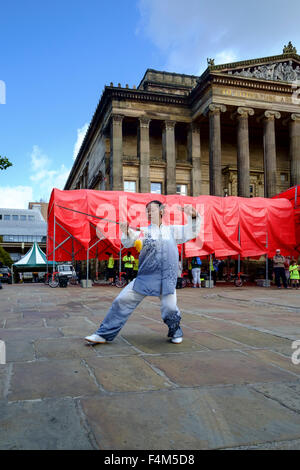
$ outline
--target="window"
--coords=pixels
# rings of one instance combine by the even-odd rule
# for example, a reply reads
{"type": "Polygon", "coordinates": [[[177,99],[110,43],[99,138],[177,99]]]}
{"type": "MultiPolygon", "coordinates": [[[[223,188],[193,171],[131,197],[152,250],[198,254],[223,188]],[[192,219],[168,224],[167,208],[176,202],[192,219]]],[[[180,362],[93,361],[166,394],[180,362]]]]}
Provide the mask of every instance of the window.
{"type": "Polygon", "coordinates": [[[285,182],[288,181],[288,175],[285,173],[281,173],[280,176],[281,182],[285,182]]]}
{"type": "Polygon", "coordinates": [[[34,221],[35,219],[35,217],[31,215],[29,215],[28,218],[29,221],[34,221]]]}
{"type": "Polygon", "coordinates": [[[124,181],[124,191],[128,192],[132,192],[135,193],[136,191],[136,182],[134,181],[124,181]]]}
{"type": "Polygon", "coordinates": [[[151,182],[151,193],[160,194],[162,193],[162,184],[160,183],[155,182],[151,182]]]}
{"type": "Polygon", "coordinates": [[[2,220],[2,214],[0,214],[0,220],[2,220]]]}
{"type": "Polygon", "coordinates": [[[6,221],[10,220],[10,215],[5,214],[4,216],[4,220],[8,220],[6,221]]]}
{"type": "Polygon", "coordinates": [[[20,215],[20,220],[22,221],[26,221],[26,215],[20,215]]]}
{"type": "Polygon", "coordinates": [[[182,195],[183,196],[187,196],[187,185],[185,184],[177,184],[176,187],[176,194],[182,195]]]}
{"type": "Polygon", "coordinates": [[[12,220],[15,221],[19,220],[19,216],[17,215],[12,215],[12,220]]]}

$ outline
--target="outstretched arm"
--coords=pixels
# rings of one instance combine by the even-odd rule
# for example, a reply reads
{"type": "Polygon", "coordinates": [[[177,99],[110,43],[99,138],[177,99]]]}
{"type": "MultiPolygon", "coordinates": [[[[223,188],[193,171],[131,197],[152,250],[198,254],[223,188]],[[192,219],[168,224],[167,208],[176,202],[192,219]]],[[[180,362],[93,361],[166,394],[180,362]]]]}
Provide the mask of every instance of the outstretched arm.
{"type": "Polygon", "coordinates": [[[185,213],[188,217],[188,223],[184,225],[175,225],[171,226],[172,231],[177,244],[182,244],[197,237],[200,231],[201,223],[201,216],[193,207],[189,206],[182,207],[178,205],[178,209],[185,213]]]}
{"type": "Polygon", "coordinates": [[[121,242],[125,248],[129,248],[133,247],[136,240],[140,237],[141,233],[141,231],[136,231],[130,228],[129,228],[127,223],[120,223],[120,228],[122,232],[121,241],[121,242]]]}

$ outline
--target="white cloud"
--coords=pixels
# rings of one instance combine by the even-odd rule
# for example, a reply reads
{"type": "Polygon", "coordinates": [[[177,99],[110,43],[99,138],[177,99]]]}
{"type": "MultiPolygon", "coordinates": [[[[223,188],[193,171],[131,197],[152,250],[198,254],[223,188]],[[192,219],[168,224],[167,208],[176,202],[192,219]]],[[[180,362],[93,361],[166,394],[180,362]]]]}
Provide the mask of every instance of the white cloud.
{"type": "Polygon", "coordinates": [[[31,172],[30,179],[33,183],[35,197],[38,201],[41,197],[44,200],[48,201],[53,188],[63,189],[65,183],[71,169],[62,164],[55,169],[53,169],[54,164],[52,160],[45,154],[39,146],[34,145],[31,155],[31,172]]]}
{"type": "Polygon", "coordinates": [[[77,138],[76,142],[74,146],[73,155],[73,160],[75,160],[79,151],[85,136],[89,126],[89,123],[85,123],[81,128],[77,129],[77,138]]]}
{"type": "Polygon", "coordinates": [[[34,145],[30,155],[31,163],[28,169],[29,171],[29,178],[32,183],[31,186],[20,185],[14,186],[8,185],[4,186],[0,186],[0,203],[1,207],[27,209],[29,202],[42,200],[49,201],[50,195],[53,188],[63,189],[70,171],[64,164],[55,167],[54,161],[48,157],[38,145],[34,145]]]}
{"type": "Polygon", "coordinates": [[[280,0],[253,0],[247,5],[239,0],[217,0],[210,2],[203,0],[138,0],[138,7],[140,14],[140,20],[136,30],[136,34],[146,36],[156,47],[165,62],[162,67],[167,70],[181,73],[198,74],[203,72],[207,66],[207,58],[214,58],[216,64],[231,62],[233,60],[240,60],[281,54],[284,45],[291,40],[300,50],[300,30],[299,26],[300,4],[299,0],[289,0],[289,8],[280,0]]]}
{"type": "Polygon", "coordinates": [[[33,188],[29,186],[2,186],[0,189],[0,203],[2,208],[26,209],[28,208],[28,203],[33,201],[33,188]]]}

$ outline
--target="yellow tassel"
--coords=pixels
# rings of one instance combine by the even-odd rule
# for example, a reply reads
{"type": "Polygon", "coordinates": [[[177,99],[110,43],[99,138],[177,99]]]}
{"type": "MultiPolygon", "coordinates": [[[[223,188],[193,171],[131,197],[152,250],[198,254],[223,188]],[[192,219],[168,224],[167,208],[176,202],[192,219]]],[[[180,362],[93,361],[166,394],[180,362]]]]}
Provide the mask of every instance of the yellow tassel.
{"type": "Polygon", "coordinates": [[[142,248],[142,241],[139,239],[135,241],[134,246],[137,251],[140,252],[142,248]]]}

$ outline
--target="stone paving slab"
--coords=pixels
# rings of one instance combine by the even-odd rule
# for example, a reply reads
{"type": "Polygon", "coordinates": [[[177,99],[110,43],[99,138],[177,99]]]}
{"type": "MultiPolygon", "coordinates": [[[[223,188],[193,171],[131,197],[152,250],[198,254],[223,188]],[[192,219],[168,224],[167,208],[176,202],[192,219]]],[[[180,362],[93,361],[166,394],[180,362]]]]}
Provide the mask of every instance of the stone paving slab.
{"type": "Polygon", "coordinates": [[[98,388],[85,366],[80,360],[74,359],[66,360],[64,359],[59,361],[52,360],[31,362],[19,364],[14,364],[12,374],[8,396],[8,401],[41,399],[53,397],[77,397],[83,395],[94,393],[100,393],[98,388]]]}
{"type": "Polygon", "coordinates": [[[87,363],[93,371],[98,383],[107,391],[114,392],[126,392],[131,391],[135,392],[140,391],[147,391],[167,388],[171,387],[170,382],[156,372],[140,357],[130,356],[132,357],[108,357],[86,358],[87,363]]]}
{"type": "MultiPolygon", "coordinates": [[[[300,365],[296,365],[292,363],[291,356],[284,356],[276,352],[271,351],[267,350],[252,350],[247,352],[248,355],[253,357],[256,356],[265,363],[277,366],[285,370],[292,372],[300,377],[300,365]]],[[[291,355],[293,350],[291,348],[291,355]]]]}
{"type": "Polygon", "coordinates": [[[100,449],[145,449],[149,450],[166,449],[208,449],[225,448],[230,446],[300,438],[300,416],[246,387],[229,387],[209,390],[187,389],[140,393],[112,396],[93,397],[80,399],[82,406],[100,449]]]}
{"type": "Polygon", "coordinates": [[[30,340],[34,340],[42,338],[60,337],[64,335],[56,328],[48,328],[45,327],[41,328],[21,328],[9,329],[5,328],[0,330],[0,339],[7,341],[30,340]]]}
{"type": "Polygon", "coordinates": [[[9,366],[6,364],[0,364],[0,401],[4,399],[5,397],[6,389],[6,385],[8,380],[9,374],[9,366]]]}
{"type": "Polygon", "coordinates": [[[54,338],[37,340],[34,342],[35,354],[37,360],[48,359],[55,359],[59,360],[64,359],[70,359],[92,357],[96,355],[94,348],[90,347],[80,338],[72,338],[64,337],[62,338],[54,338]]]}
{"type": "Polygon", "coordinates": [[[0,402],[0,449],[6,450],[93,450],[94,448],[89,437],[88,431],[84,428],[76,403],[71,399],[54,399],[29,402],[22,402],[5,404],[0,402]]]}
{"type": "Polygon", "coordinates": [[[227,351],[220,351],[206,352],[180,355],[173,357],[149,356],[148,361],[159,369],[173,382],[180,386],[186,387],[193,386],[204,386],[222,384],[237,384],[261,382],[272,382],[291,381],[293,376],[289,373],[278,369],[271,365],[267,365],[252,358],[244,353],[227,351]]]}
{"type": "Polygon", "coordinates": [[[140,354],[140,352],[130,344],[120,335],[111,342],[107,342],[105,345],[101,345],[89,346],[94,349],[97,356],[127,356],[140,354]]]}
{"type": "Polygon", "coordinates": [[[32,340],[25,340],[19,339],[15,341],[6,341],[6,363],[34,361],[35,357],[34,346],[32,340]]]}
{"type": "Polygon", "coordinates": [[[45,327],[44,322],[42,318],[25,318],[27,319],[22,318],[14,319],[8,318],[5,323],[5,328],[7,329],[32,328],[36,328],[45,327]]]}
{"type": "Polygon", "coordinates": [[[122,336],[132,345],[137,348],[140,352],[150,354],[178,353],[178,351],[183,352],[198,351],[207,350],[207,348],[194,341],[189,338],[184,339],[183,343],[179,344],[175,344],[171,343],[169,339],[163,334],[159,334],[155,332],[149,332],[144,330],[143,328],[143,332],[139,334],[132,334],[124,332],[122,336]]]}
{"type": "Polygon", "coordinates": [[[275,385],[270,383],[268,384],[258,384],[252,385],[252,388],[257,391],[262,393],[265,397],[270,398],[283,405],[287,408],[295,411],[300,414],[300,384],[299,380],[295,383],[277,384],[275,385]]]}

